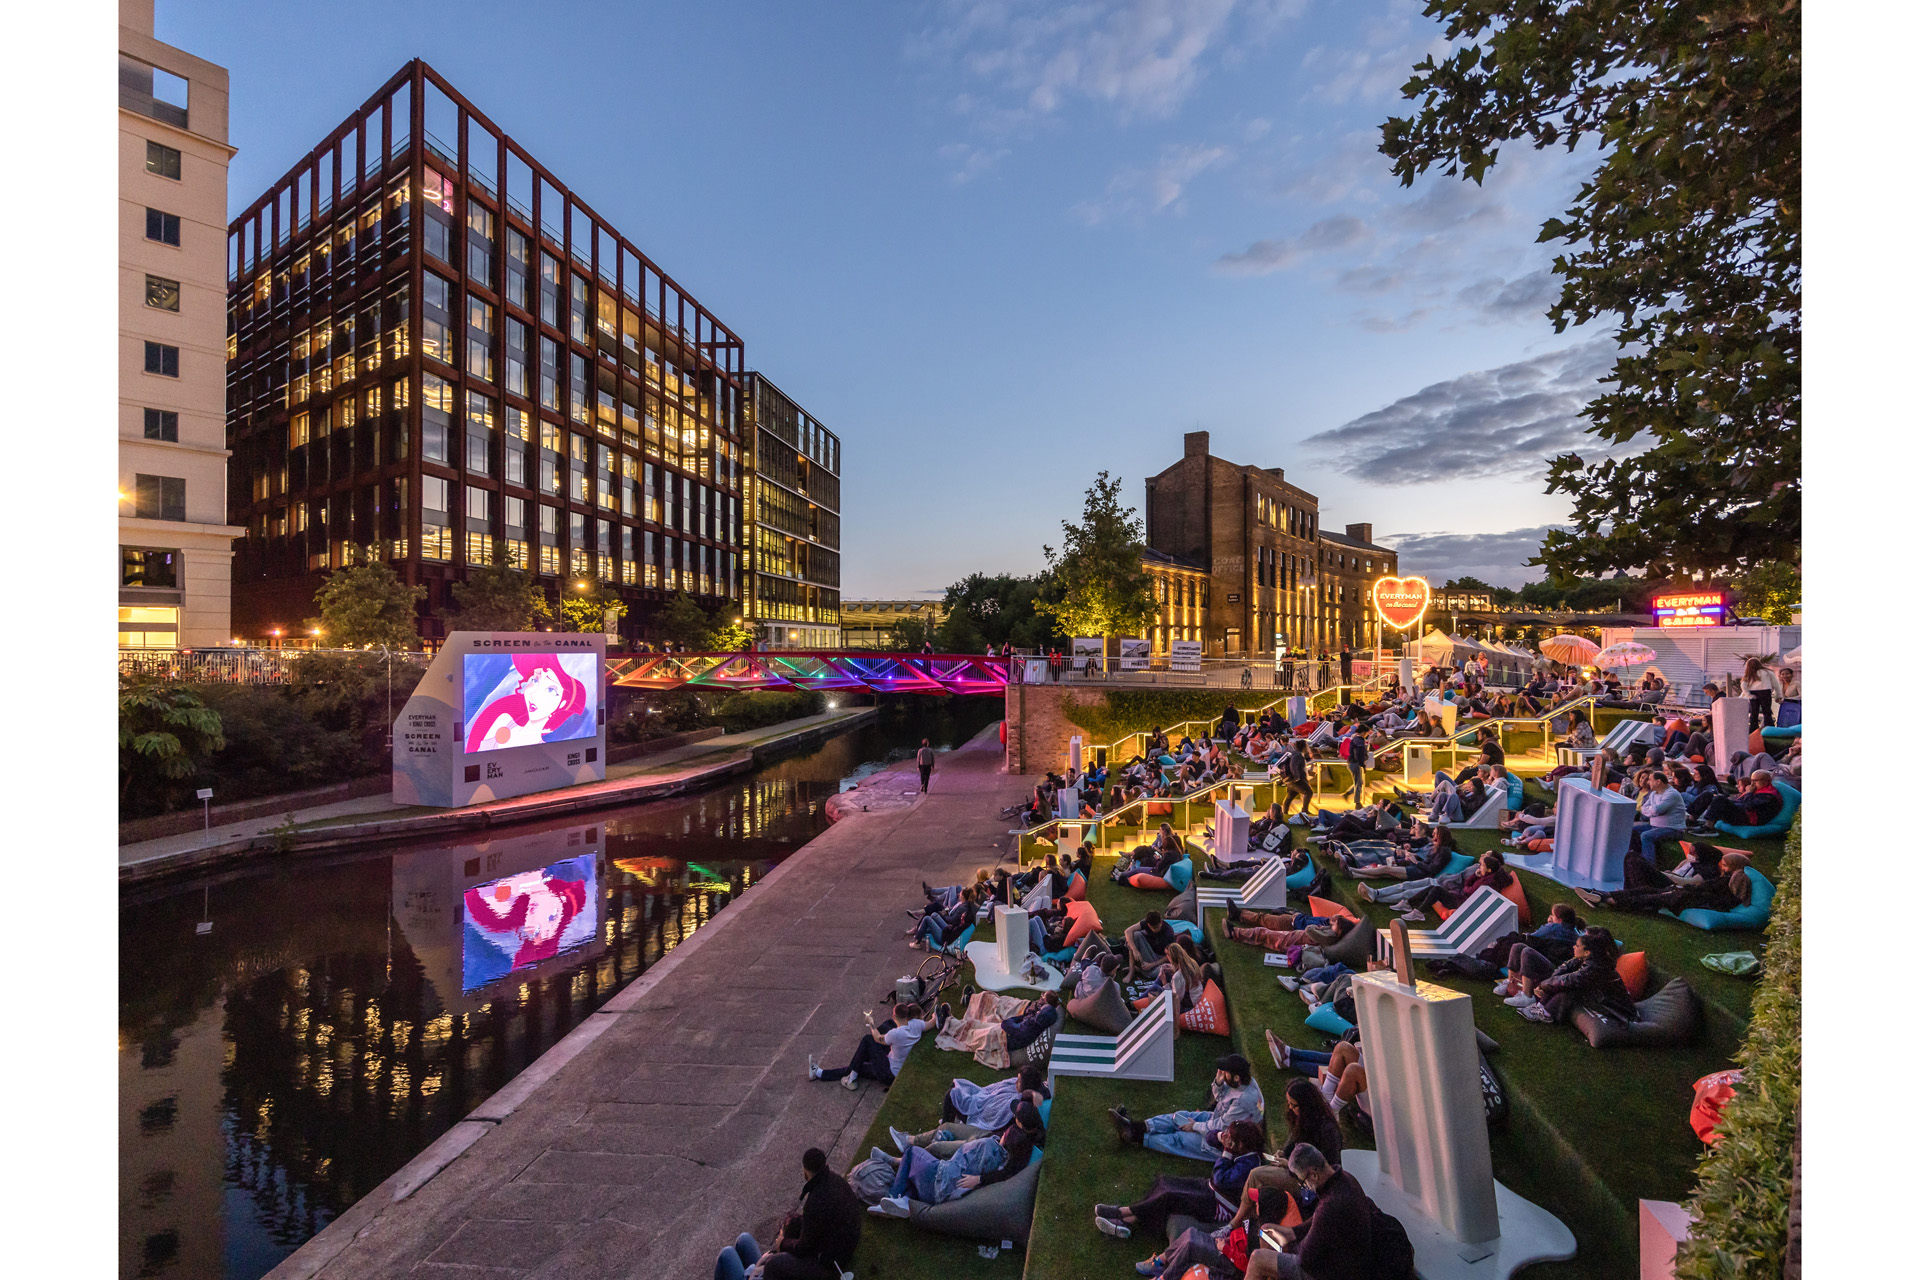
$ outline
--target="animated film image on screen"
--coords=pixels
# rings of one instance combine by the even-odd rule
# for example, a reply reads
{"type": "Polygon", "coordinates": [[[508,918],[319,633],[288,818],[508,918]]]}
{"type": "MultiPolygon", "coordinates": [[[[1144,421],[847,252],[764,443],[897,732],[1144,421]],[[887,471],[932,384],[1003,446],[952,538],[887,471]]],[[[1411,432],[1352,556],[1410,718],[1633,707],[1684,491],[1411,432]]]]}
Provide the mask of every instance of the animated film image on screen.
{"type": "Polygon", "coordinates": [[[595,736],[598,687],[595,654],[540,653],[511,655],[486,653],[465,655],[463,663],[465,750],[468,754],[595,736]]]}

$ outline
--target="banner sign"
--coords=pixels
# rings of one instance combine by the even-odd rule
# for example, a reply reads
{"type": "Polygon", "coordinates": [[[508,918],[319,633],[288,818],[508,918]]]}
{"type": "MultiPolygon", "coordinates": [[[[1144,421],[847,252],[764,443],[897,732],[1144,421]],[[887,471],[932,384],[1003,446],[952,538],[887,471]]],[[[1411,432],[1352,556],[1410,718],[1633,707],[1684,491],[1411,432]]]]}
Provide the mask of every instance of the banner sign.
{"type": "Polygon", "coordinates": [[[1087,658],[1092,657],[1099,663],[1100,669],[1105,670],[1104,654],[1105,642],[1104,637],[1074,637],[1071,642],[1072,666],[1076,669],[1084,668],[1087,658]]]}
{"type": "Polygon", "coordinates": [[[1150,645],[1147,639],[1123,638],[1119,640],[1119,669],[1123,671],[1146,670],[1150,662],[1150,645]]]}
{"type": "Polygon", "coordinates": [[[1170,646],[1170,670],[1178,672],[1199,672],[1201,668],[1201,643],[1193,641],[1171,641],[1170,646]]]}

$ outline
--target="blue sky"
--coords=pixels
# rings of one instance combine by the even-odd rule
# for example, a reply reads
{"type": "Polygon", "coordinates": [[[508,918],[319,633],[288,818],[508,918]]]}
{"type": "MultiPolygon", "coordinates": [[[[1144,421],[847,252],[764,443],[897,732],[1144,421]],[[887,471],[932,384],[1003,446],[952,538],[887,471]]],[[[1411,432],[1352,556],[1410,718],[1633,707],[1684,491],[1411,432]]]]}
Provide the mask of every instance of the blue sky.
{"type": "Polygon", "coordinates": [[[1545,457],[1581,440],[1576,414],[1611,362],[1612,339],[1594,330],[1555,335],[1542,312],[1554,293],[1538,223],[1567,206],[1592,158],[1508,149],[1482,188],[1438,175],[1401,189],[1377,149],[1379,122],[1410,107],[1397,94],[1418,58],[1443,48],[1438,27],[1405,0],[1089,0],[1071,4],[968,0],[854,4],[384,5],[339,2],[323,10],[159,0],[158,36],[229,67],[233,76],[231,206],[241,209],[411,56],[423,57],[744,337],[747,357],[844,439],[844,594],[850,598],[935,592],[970,571],[1034,572],[1098,469],[1117,473],[1138,505],[1144,479],[1179,458],[1183,432],[1208,429],[1217,455],[1272,467],[1318,495],[1326,527],[1367,520],[1411,570],[1519,584],[1542,531],[1569,508],[1540,492],[1545,457]]]}

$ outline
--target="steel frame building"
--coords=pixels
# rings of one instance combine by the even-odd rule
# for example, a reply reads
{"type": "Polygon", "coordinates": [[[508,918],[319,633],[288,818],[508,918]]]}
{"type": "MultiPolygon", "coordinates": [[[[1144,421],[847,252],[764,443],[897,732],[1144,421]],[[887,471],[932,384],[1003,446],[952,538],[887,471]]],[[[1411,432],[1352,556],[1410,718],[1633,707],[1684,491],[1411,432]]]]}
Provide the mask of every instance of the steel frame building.
{"type": "Polygon", "coordinates": [[[442,637],[450,587],[473,567],[512,557],[556,595],[595,578],[614,584],[631,609],[622,630],[643,636],[652,606],[679,588],[710,608],[743,601],[743,342],[421,59],[403,68],[228,226],[229,519],[248,531],[235,547],[234,635],[294,634],[326,572],[349,563],[359,546],[379,546],[405,581],[428,588],[421,634],[430,642],[442,637]]]}
{"type": "Polygon", "coordinates": [[[743,541],[750,569],[744,584],[744,613],[760,644],[769,649],[831,649],[842,644],[840,596],[840,440],[762,374],[756,371],[745,374],[743,436],[748,452],[749,489],[744,515],[743,541]]]}

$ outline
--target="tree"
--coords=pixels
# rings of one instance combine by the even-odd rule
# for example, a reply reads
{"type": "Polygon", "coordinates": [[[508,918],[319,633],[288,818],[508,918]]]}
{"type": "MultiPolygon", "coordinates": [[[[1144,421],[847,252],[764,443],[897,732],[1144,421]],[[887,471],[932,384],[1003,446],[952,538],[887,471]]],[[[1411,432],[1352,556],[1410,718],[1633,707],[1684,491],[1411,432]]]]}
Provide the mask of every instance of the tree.
{"type": "Polygon", "coordinates": [[[596,633],[605,631],[607,614],[611,613],[616,621],[627,614],[628,609],[614,585],[603,580],[576,577],[563,580],[561,588],[560,610],[563,630],[578,633],[596,633]]]}
{"type": "Polygon", "coordinates": [[[1617,318],[1620,353],[1603,393],[1584,410],[1600,448],[1643,445],[1629,456],[1589,462],[1572,452],[1551,460],[1546,490],[1573,496],[1572,529],[1549,532],[1536,561],[1560,576],[1643,569],[1654,578],[1678,571],[1716,572],[1773,561],[1798,562],[1801,533],[1800,412],[1801,327],[1799,6],[1796,0],[1704,0],[1696,4],[1603,0],[1541,5],[1530,0],[1429,0],[1425,13],[1443,18],[1454,52],[1441,64],[1424,58],[1402,91],[1420,112],[1384,123],[1382,148],[1404,184],[1435,165],[1479,183],[1504,142],[1526,139],[1536,148],[1596,141],[1603,160],[1566,215],[1545,222],[1538,238],[1569,246],[1553,265],[1564,285],[1549,315],[1557,331],[1604,315],[1617,318]]]}
{"type": "Polygon", "coordinates": [[[448,630],[515,632],[530,632],[542,623],[552,623],[553,613],[545,595],[532,576],[516,564],[502,559],[491,565],[470,567],[465,581],[452,584],[451,593],[455,607],[444,617],[448,630]]]}
{"type": "Polygon", "coordinates": [[[729,615],[725,605],[714,615],[707,643],[710,650],[716,652],[750,652],[757,638],[754,629],[729,615]]]}
{"type": "Polygon", "coordinates": [[[123,808],[135,791],[166,791],[166,783],[177,783],[192,777],[225,742],[220,716],[189,689],[159,680],[123,679],[118,701],[118,741],[120,756],[120,788],[123,808]]]}
{"type": "Polygon", "coordinates": [[[1734,579],[1731,584],[1737,597],[1742,615],[1760,617],[1775,625],[1791,624],[1795,606],[1801,602],[1802,584],[1799,567],[1785,562],[1775,561],[1754,566],[1734,579]]]}
{"type": "Polygon", "coordinates": [[[903,617],[892,626],[890,648],[899,651],[919,652],[923,646],[934,638],[935,632],[926,619],[917,614],[911,614],[903,617]]]}
{"type": "Polygon", "coordinates": [[[978,653],[989,644],[999,648],[1010,644],[1021,648],[1041,650],[1067,642],[1052,616],[1037,610],[1039,602],[1057,597],[1050,573],[1032,576],[974,574],[948,587],[944,602],[946,615],[937,634],[936,647],[945,652],[978,653]]]}
{"type": "Polygon", "coordinates": [[[697,651],[707,649],[711,636],[711,618],[689,594],[677,590],[654,615],[652,621],[655,628],[678,648],[697,651]]]}
{"type": "Polygon", "coordinates": [[[1140,521],[1134,508],[1120,506],[1121,482],[1102,470],[1086,493],[1081,525],[1063,522],[1064,548],[1057,554],[1051,546],[1042,547],[1060,593],[1055,600],[1037,600],[1034,607],[1053,616],[1070,636],[1140,636],[1156,610],[1151,581],[1141,562],[1144,546],[1140,521]]]}
{"type": "Polygon", "coordinates": [[[332,571],[315,596],[319,616],[305,625],[330,647],[353,648],[385,644],[398,649],[417,650],[420,644],[415,608],[427,595],[425,587],[406,585],[385,560],[370,548],[359,548],[352,566],[332,571]]]}

